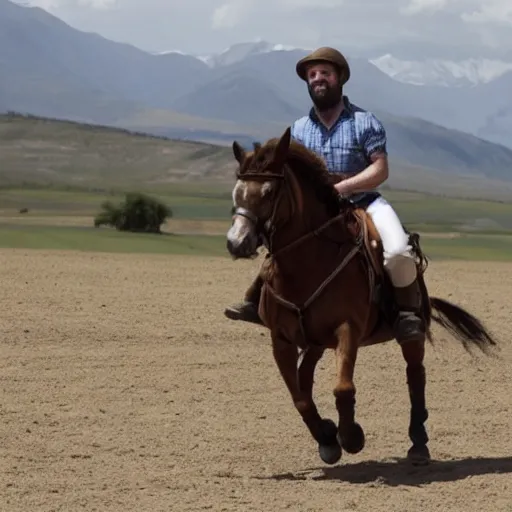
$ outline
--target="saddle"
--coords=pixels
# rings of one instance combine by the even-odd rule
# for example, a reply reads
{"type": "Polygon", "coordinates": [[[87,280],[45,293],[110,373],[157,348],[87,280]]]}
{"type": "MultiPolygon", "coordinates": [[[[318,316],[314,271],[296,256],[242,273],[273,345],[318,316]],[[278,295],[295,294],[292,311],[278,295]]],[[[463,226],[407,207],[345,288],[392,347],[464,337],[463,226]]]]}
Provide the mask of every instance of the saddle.
{"type": "MultiPolygon", "coordinates": [[[[354,236],[361,234],[366,256],[377,276],[384,276],[382,240],[370,216],[367,212],[367,208],[380,194],[377,192],[370,192],[365,194],[362,198],[355,199],[340,197],[340,202],[348,202],[354,208],[353,212],[357,222],[351,225],[349,229],[354,236]]],[[[351,177],[358,173],[350,173],[336,174],[332,173],[329,177],[330,184],[334,185],[351,177]]]]}

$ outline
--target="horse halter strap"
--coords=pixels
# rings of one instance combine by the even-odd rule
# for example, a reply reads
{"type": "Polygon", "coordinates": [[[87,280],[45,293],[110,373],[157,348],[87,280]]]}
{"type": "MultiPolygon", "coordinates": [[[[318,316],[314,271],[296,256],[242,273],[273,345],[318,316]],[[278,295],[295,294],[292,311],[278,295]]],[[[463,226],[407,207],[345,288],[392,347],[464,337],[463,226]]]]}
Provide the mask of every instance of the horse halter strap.
{"type": "MultiPolygon", "coordinates": [[[[243,174],[237,173],[236,178],[242,181],[251,180],[264,182],[274,180],[285,180],[285,176],[284,173],[247,172],[243,174]]],[[[242,207],[236,207],[232,216],[240,216],[244,217],[255,224],[257,230],[260,230],[264,224],[254,213],[247,209],[242,207]]],[[[271,245],[272,232],[269,236],[263,231],[258,235],[261,236],[268,251],[272,254],[271,245]]],[[[273,226],[273,220],[276,212],[277,202],[276,202],[270,218],[267,222],[273,226]]]]}
{"type": "Polygon", "coordinates": [[[248,209],[241,207],[237,207],[234,211],[233,217],[234,216],[241,216],[246,218],[252,222],[256,225],[260,224],[260,219],[248,209]]]}
{"type": "Polygon", "coordinates": [[[275,173],[253,172],[248,172],[243,174],[237,173],[236,175],[237,179],[244,181],[248,179],[253,179],[257,181],[269,181],[272,179],[285,179],[284,173],[275,173]]]}

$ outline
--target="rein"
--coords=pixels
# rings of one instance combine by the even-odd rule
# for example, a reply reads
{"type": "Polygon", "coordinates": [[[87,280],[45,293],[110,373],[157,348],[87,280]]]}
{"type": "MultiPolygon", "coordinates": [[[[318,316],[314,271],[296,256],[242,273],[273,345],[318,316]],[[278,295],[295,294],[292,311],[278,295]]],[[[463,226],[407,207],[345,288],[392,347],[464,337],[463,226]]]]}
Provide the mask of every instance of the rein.
{"type": "MultiPolygon", "coordinates": [[[[322,282],[303,304],[300,306],[286,299],[278,294],[268,281],[264,281],[267,287],[274,297],[280,304],[297,313],[304,346],[308,346],[306,331],[304,324],[304,313],[326,288],[348,264],[356,254],[360,251],[364,244],[364,239],[366,232],[366,224],[356,214],[356,219],[360,226],[359,234],[357,238],[354,246],[343,258],[339,264],[322,282]]],[[[310,231],[294,240],[276,252],[271,252],[271,240],[275,230],[274,216],[276,215],[278,201],[276,201],[272,214],[268,222],[272,227],[272,231],[268,239],[266,235],[262,234],[271,258],[284,253],[318,235],[341,218],[343,214],[340,214],[335,217],[330,219],[319,227],[310,231]]],[[[242,176],[238,175],[238,179],[244,180],[250,178],[260,181],[260,180],[269,181],[269,178],[280,179],[284,179],[284,174],[247,173],[242,176]]],[[[249,210],[241,207],[235,209],[233,217],[239,215],[244,217],[254,223],[257,229],[262,225],[261,220],[249,210]]]]}

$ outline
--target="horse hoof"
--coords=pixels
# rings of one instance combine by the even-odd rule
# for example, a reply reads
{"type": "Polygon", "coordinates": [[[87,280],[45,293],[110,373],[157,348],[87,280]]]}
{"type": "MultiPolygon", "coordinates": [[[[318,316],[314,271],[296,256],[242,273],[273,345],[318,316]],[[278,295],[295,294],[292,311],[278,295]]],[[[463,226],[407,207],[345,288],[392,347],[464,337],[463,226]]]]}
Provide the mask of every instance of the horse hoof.
{"type": "Polygon", "coordinates": [[[324,463],[332,465],[338,462],[341,458],[342,454],[342,450],[339,444],[336,441],[336,444],[324,445],[319,445],[318,449],[320,457],[324,463]]]}
{"type": "Polygon", "coordinates": [[[321,436],[317,439],[318,443],[318,449],[320,457],[325,464],[334,464],[339,461],[342,455],[342,450],[337,438],[337,434],[338,430],[336,425],[331,419],[323,419],[321,423],[321,436]]]}
{"type": "Polygon", "coordinates": [[[361,426],[356,422],[355,422],[347,428],[340,436],[342,449],[351,454],[357,454],[364,448],[365,444],[365,435],[363,430],[361,426]]]}
{"type": "Polygon", "coordinates": [[[431,458],[429,450],[426,445],[420,446],[413,446],[408,450],[407,456],[408,460],[415,466],[425,466],[429,464],[431,458]]]}

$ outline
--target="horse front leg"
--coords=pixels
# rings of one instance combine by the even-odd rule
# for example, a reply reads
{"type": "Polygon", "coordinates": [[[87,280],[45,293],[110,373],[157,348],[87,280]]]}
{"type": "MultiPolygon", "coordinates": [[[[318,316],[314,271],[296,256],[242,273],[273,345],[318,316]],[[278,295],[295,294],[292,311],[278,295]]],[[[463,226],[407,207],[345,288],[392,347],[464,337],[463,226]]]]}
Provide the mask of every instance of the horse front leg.
{"type": "Polygon", "coordinates": [[[313,348],[306,351],[299,368],[297,367],[299,357],[297,347],[278,335],[272,334],[273,355],[282,377],[291,395],[294,405],[311,434],[318,444],[319,455],[326,464],[335,464],[341,457],[341,448],[337,440],[337,429],[335,423],[330,420],[321,418],[313,399],[313,384],[315,368],[323,353],[322,349],[313,348]]]}
{"type": "Polygon", "coordinates": [[[355,402],[356,390],[353,380],[358,348],[358,339],[353,330],[352,326],[347,322],[340,326],[337,332],[338,343],[336,349],[337,382],[333,392],[336,400],[336,406],[339,416],[338,432],[340,443],[343,449],[349,453],[354,454],[359,452],[364,448],[365,442],[365,437],[364,432],[360,425],[355,421],[355,402]]]}
{"type": "Polygon", "coordinates": [[[424,365],[425,342],[409,342],[401,346],[403,356],[407,364],[406,374],[411,407],[410,412],[409,437],[412,443],[412,445],[408,451],[408,459],[415,465],[425,465],[429,463],[430,459],[430,453],[427,444],[429,440],[425,426],[428,416],[428,411],[426,407],[425,389],[426,387],[426,373],[424,365]]]}

